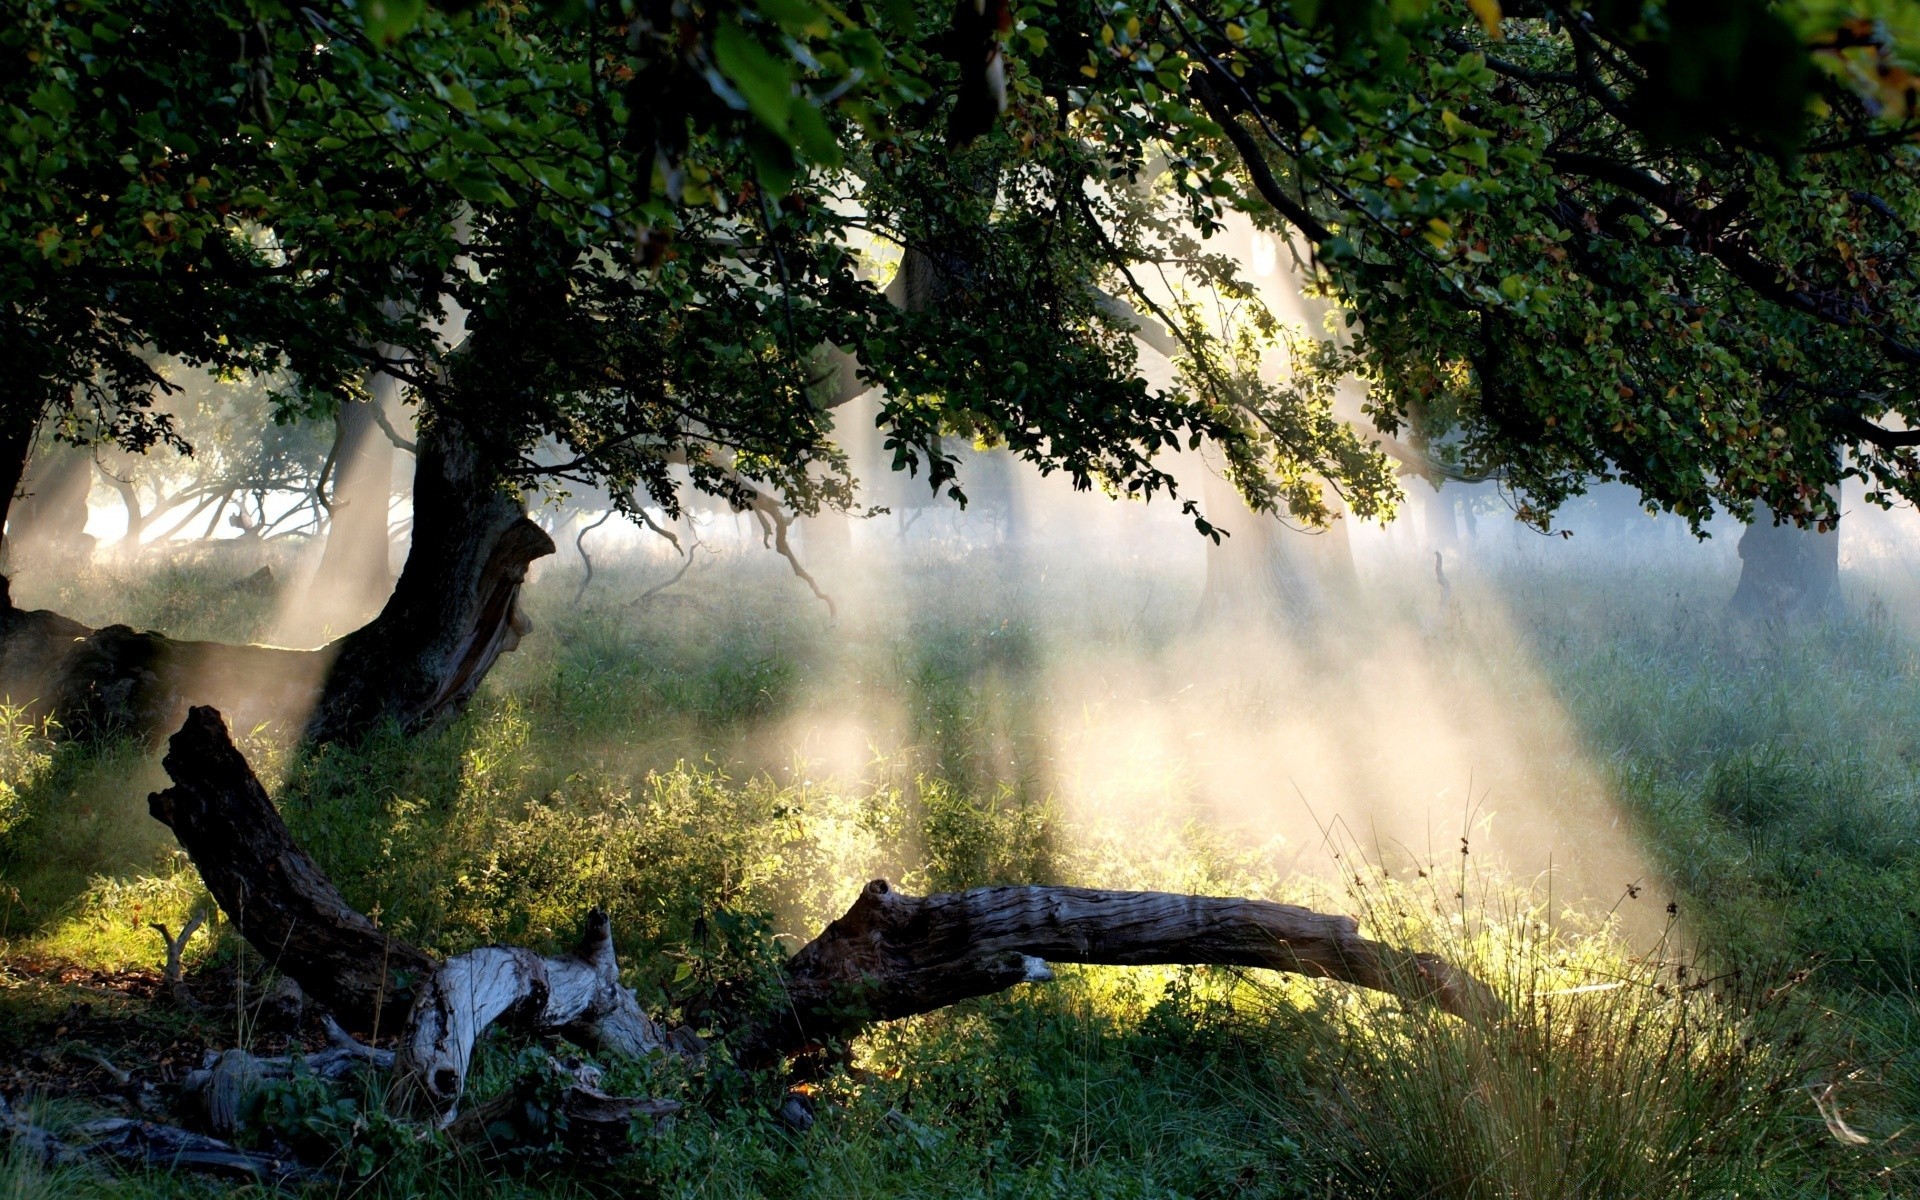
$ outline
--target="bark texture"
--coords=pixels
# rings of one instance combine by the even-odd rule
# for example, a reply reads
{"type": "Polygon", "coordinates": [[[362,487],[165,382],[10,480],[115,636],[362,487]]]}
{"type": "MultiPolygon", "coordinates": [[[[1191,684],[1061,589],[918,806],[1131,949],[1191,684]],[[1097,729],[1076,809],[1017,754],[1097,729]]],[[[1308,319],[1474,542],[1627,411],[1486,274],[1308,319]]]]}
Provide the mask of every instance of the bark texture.
{"type": "Polygon", "coordinates": [[[1263,968],[1317,977],[1383,991],[1475,1020],[1499,1014],[1503,1006],[1483,983],[1434,955],[1414,953],[1363,938],[1353,918],[1263,900],[1048,886],[994,887],[923,897],[904,895],[879,879],[868,884],[848,912],[789,960],[783,987],[791,1005],[756,1037],[747,1058],[789,1054],[848,1036],[866,1023],[915,1015],[1023,983],[1050,980],[1049,962],[1112,965],[1213,964],[1263,968]]]}
{"type": "Polygon", "coordinates": [[[265,647],[179,640],[117,624],[96,630],[53,612],[13,608],[6,578],[0,575],[0,699],[23,706],[31,720],[51,716],[63,737],[83,739],[120,735],[151,737],[182,723],[192,703],[216,704],[250,727],[305,713],[320,685],[331,657],[330,651],[296,651],[265,647]]]}
{"type": "Polygon", "coordinates": [[[1753,522],[1746,528],[1737,546],[1742,565],[1739,583],[1729,607],[1735,616],[1751,620],[1804,621],[1830,615],[1839,604],[1839,530],[1820,532],[1787,524],[1775,524],[1772,511],[1757,504],[1753,522]]]}
{"type": "MultiPolygon", "coordinates": [[[[787,962],[780,1010],[749,1017],[734,1039],[741,1061],[761,1065],[845,1039],[869,1023],[917,1014],[1023,983],[1050,980],[1049,961],[1115,965],[1222,964],[1293,972],[1379,990],[1476,1020],[1498,1016],[1504,1007],[1483,983],[1439,958],[1364,939],[1352,918],[1267,901],[1061,887],[998,887],[924,897],[906,896],[877,880],[866,886],[850,910],[787,962]]],[[[455,1119],[475,1041],[489,1025],[502,1020],[624,1057],[669,1051],[697,1058],[703,1047],[686,1030],[665,1030],[642,1013],[632,992],[620,985],[605,913],[591,913],[582,943],[573,954],[546,958],[517,947],[484,947],[435,966],[424,952],[388,938],[349,906],[290,836],[215,712],[196,708],[164,760],[176,786],[149,799],[154,815],[172,827],[218,901],[254,947],[350,1025],[366,1028],[404,997],[411,1003],[394,1064],[404,1084],[444,1125],[455,1119]]]]}
{"type": "Polygon", "coordinates": [[[149,797],[150,814],[171,828],[220,906],[259,954],[294,980],[348,1029],[368,1033],[382,1024],[397,1029],[412,1000],[412,982],[430,975],[434,964],[421,950],[386,935],[347,901],[295,841],[240,752],[233,745],[218,711],[196,706],[172,739],[163,763],[175,786],[149,797]]]}
{"type": "Polygon", "coordinates": [[[414,492],[414,533],[406,564],[385,607],[369,624],[339,640],[325,690],[308,723],[307,735],[317,742],[355,736],[387,720],[409,729],[428,725],[463,707],[500,654],[514,649],[531,627],[517,603],[530,563],[556,550],[548,534],[526,517],[519,495],[503,487],[472,439],[451,423],[443,422],[420,430],[414,492]]]}

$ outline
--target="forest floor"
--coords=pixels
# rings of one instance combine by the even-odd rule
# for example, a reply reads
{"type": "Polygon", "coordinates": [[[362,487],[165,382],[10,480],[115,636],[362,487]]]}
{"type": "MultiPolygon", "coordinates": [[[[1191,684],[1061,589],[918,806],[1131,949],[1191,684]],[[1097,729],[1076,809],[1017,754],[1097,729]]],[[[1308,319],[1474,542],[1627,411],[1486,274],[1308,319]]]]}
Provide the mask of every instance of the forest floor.
{"type": "MultiPolygon", "coordinates": [[[[1900,622],[1910,576],[1851,569],[1847,615],[1802,629],[1732,628],[1721,616],[1731,574],[1652,563],[1546,569],[1453,563],[1450,601],[1423,570],[1380,574],[1334,618],[1193,630],[1199,579],[1140,557],[1074,566],[921,546],[883,567],[818,571],[840,608],[832,617],[769,555],[715,555],[673,588],[632,604],[671,563],[603,564],[578,602],[579,570],[550,563],[526,595],[536,631],[495,670],[468,716],[430,735],[300,755],[263,730],[235,730],[295,833],[353,901],[403,937],[446,953],[494,941],[561,948],[593,905],[609,907],[630,979],[651,1009],[693,1020],[715,982],[763,974],[879,876],[915,893],[1020,881],[1254,895],[1358,913],[1371,935],[1442,951],[1483,973],[1514,1005],[1510,1021],[1485,1030],[1332,984],[1226,969],[1062,968],[1059,979],[872,1030],[814,1095],[819,1121],[802,1134],[775,1118],[781,1080],[615,1065],[610,1084],[682,1100],[684,1110],[618,1162],[582,1165],[532,1150],[502,1162],[452,1150],[392,1114],[375,1081],[344,1092],[294,1083],[269,1094],[251,1135],[329,1158],[328,1194],[381,1196],[1748,1197],[1915,1195],[1920,1181],[1920,640],[1900,622]]],[[[144,801],[164,780],[156,755],[132,746],[56,747],[15,721],[0,735],[0,1092],[55,1129],[101,1113],[157,1112],[206,1049],[317,1044],[313,1027],[265,1002],[271,980],[223,920],[188,944],[189,985],[217,1017],[183,1009],[159,980],[160,936],[209,905],[195,873],[144,801]]],[[[192,637],[258,638],[287,598],[235,590],[232,564],[184,563],[134,574],[103,566],[58,585],[22,576],[17,601],[192,637]]],[[[161,1171],[111,1177],[48,1171],[0,1145],[0,1197],[210,1195],[233,1187],[161,1171]]],[[[482,1044],[474,1095],[504,1087],[535,1048],[500,1033],[482,1044]]]]}

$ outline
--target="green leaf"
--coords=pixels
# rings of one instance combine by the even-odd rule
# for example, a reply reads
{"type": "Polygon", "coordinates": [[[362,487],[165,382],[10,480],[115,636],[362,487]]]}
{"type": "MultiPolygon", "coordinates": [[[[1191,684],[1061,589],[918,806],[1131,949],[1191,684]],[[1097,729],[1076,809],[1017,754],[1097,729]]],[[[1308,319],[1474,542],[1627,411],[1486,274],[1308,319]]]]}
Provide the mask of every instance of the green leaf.
{"type": "Polygon", "coordinates": [[[713,50],[715,60],[721,71],[738,91],[756,117],[770,129],[784,137],[788,133],[793,93],[790,65],[775,57],[755,38],[735,22],[723,19],[714,33],[713,50]]]}
{"type": "Polygon", "coordinates": [[[793,141],[799,151],[808,161],[825,166],[838,166],[843,160],[841,148],[820,110],[805,96],[795,96],[792,103],[790,132],[793,141]]]}
{"type": "Polygon", "coordinates": [[[761,187],[770,194],[784,195],[790,192],[800,173],[790,142],[763,129],[749,130],[745,140],[749,156],[754,166],[756,177],[761,187]]]}
{"type": "Polygon", "coordinates": [[[806,36],[825,37],[830,31],[824,12],[809,0],[758,0],[758,10],[779,25],[783,31],[797,38],[806,36]]]}
{"type": "Polygon", "coordinates": [[[425,0],[360,0],[359,7],[363,24],[369,36],[378,46],[390,46],[412,30],[424,15],[426,7],[425,0]]]}

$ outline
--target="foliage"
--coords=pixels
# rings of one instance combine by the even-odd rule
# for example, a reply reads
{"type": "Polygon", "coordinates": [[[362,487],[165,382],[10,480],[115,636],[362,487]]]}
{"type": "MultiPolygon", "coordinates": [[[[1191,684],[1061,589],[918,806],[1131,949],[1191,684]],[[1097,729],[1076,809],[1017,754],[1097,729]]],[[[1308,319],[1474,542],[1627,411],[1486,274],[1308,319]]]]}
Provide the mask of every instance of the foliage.
{"type": "Polygon", "coordinates": [[[1907,247],[1919,211],[1910,188],[1912,119],[1854,73],[1812,75],[1805,44],[1827,65],[1840,53],[1891,63],[1902,50],[1884,27],[1835,26],[1839,13],[1752,5],[1546,6],[1500,21],[1498,5],[1434,4],[1367,37],[1231,0],[1215,6],[1120,5],[1106,36],[1113,62],[1096,73],[1130,81],[1125,107],[1189,125],[1210,118],[1232,149],[1196,142],[1188,179],[1217,178],[1238,155],[1253,187],[1233,200],[1312,246],[1323,290],[1344,312],[1341,353],[1311,369],[1365,378],[1374,422],[1442,441],[1432,472],[1503,476],[1525,500],[1521,516],[1545,528],[1555,507],[1595,479],[1622,478],[1655,504],[1700,522],[1720,507],[1746,518],[1760,502],[1782,517],[1829,527],[1839,516],[1832,493],[1841,478],[1864,479],[1875,503],[1915,496],[1912,369],[1915,313],[1907,247]]]}
{"type": "MultiPolygon", "coordinates": [[[[1023,727],[1039,707],[1021,697],[1061,663],[1125,676],[1117,659],[1142,644],[1179,656],[1187,601],[1161,579],[1089,582],[1062,564],[1013,631],[982,615],[1013,608],[974,559],[897,597],[898,634],[855,640],[769,590],[780,572],[749,557],[718,566],[708,599],[635,624],[615,604],[572,605],[573,581],[557,574],[529,595],[537,618],[556,635],[506,663],[473,714],[436,735],[295,759],[250,745],[296,829],[349,891],[394,927],[450,950],[494,937],[564,947],[585,904],[611,900],[630,977],[658,1008],[686,1012],[716,982],[754,977],[774,942],[810,935],[871,874],[931,887],[1032,879],[1271,895],[1360,912],[1367,926],[1478,963],[1520,1007],[1522,1019],[1482,1040],[1455,1025],[1315,984],[1210,971],[1067,970],[1060,983],[878,1030],[858,1043],[857,1072],[822,1083],[820,1127],[798,1138],[772,1117],[773,1084],[620,1076],[611,1083],[678,1096],[689,1108],[620,1170],[516,1175],[414,1141],[389,1153],[380,1094],[288,1091],[275,1127],[367,1164],[373,1194],[658,1192],[664,1194],[1483,1196],[1539,1182],[1546,1194],[1869,1195],[1906,1187],[1903,1135],[1920,1090],[1911,989],[1914,790],[1908,636],[1869,618],[1763,641],[1704,624],[1726,582],[1710,574],[1644,580],[1562,571],[1503,576],[1518,631],[1497,655],[1468,631],[1458,667],[1515,679],[1537,659],[1601,761],[1709,957],[1628,955],[1610,935],[1483,865],[1464,890],[1366,873],[1352,891],[1281,875],[1293,852],[1249,844],[1184,807],[1178,775],[1118,782],[1073,810],[1040,765],[1067,756],[1062,732],[1023,727]],[[854,678],[901,715],[851,773],[790,757],[787,731],[854,678]],[[1809,1089],[1871,1144],[1849,1148],[1829,1133],[1809,1089]],[[1165,813],[1141,808],[1127,788],[1164,791],[1165,813]],[[712,749],[716,762],[676,766],[690,744],[712,749]]],[[[18,889],[13,951],[152,965],[159,950],[145,920],[173,922],[197,897],[145,811],[133,754],[88,765],[65,749],[25,793],[37,815],[11,835],[1,875],[18,889]]],[[[476,1097],[495,1095],[525,1072],[524,1045],[500,1035],[482,1047],[476,1097]]],[[[195,1192],[195,1183],[140,1175],[120,1187],[195,1192]]],[[[67,1004],[44,1000],[48,1029],[67,1004]]]]}
{"type": "Polygon", "coordinates": [[[282,413],[324,414],[378,368],[410,386],[429,434],[481,441],[504,479],[554,488],[603,485],[633,514],[646,502],[677,513],[684,481],[746,507],[770,494],[799,513],[856,502],[831,415],[849,390],[878,384],[892,462],[952,485],[948,435],[1004,446],[1082,486],[1146,496],[1172,488],[1158,457],[1178,445],[1217,444],[1253,504],[1323,521],[1322,476],[1365,512],[1388,511],[1395,491],[1377,451],[1331,415],[1328,382],[1351,370],[1369,381],[1375,422],[1441,442],[1425,473],[1506,473],[1538,524],[1591,477],[1617,475],[1696,520],[1718,506],[1830,523],[1829,484],[1858,474],[1882,500],[1911,491],[1908,229],[1919,216],[1905,183],[1907,8],[1862,15],[1832,4],[1545,5],[1503,18],[1498,4],[1202,5],[1065,0],[1021,6],[997,32],[896,3],[844,10],[808,2],[527,6],[66,4],[13,0],[6,104],[13,121],[0,216],[15,246],[0,292],[32,412],[52,406],[74,440],[116,439],[135,452],[180,435],[154,407],[153,350],[225,370],[282,371],[282,413]],[[1337,353],[1302,356],[1319,384],[1259,388],[1214,331],[1140,284],[1142,268],[1248,305],[1233,264],[1202,250],[1228,207],[1300,233],[1350,323],[1337,353]],[[873,238],[904,244],[937,286],[901,307],[884,301],[854,247],[873,238]],[[1171,388],[1143,383],[1126,306],[1155,310],[1189,368],[1171,388]]]}

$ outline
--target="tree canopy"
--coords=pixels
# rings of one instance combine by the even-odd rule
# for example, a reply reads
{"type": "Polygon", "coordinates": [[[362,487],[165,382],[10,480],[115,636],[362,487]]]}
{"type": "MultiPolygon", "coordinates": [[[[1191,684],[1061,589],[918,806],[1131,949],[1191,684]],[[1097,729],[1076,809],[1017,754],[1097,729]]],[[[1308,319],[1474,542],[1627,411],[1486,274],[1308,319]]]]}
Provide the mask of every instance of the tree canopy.
{"type": "Polygon", "coordinates": [[[155,408],[155,357],[276,376],[280,417],[323,414],[381,369],[409,385],[424,426],[467,430],[504,482],[605,485],[624,504],[678,506],[678,471],[739,503],[770,492],[797,511],[856,502],[848,466],[832,437],[836,405],[871,384],[894,461],[952,486],[946,436],[1005,446],[1079,484],[1139,495],[1171,489],[1163,451],[1213,443],[1253,504],[1323,520],[1320,478],[1365,516],[1389,509],[1395,490],[1385,457],[1332,411],[1332,382],[1358,374],[1379,430],[1416,429],[1441,472],[1504,475],[1538,524],[1589,479],[1617,476],[1698,523],[1717,507],[1831,522],[1835,482],[1859,475],[1878,499],[1915,495],[1909,242],[1916,217],[1906,8],[1764,3],[1264,5],[1249,0],[837,5],[815,1],[479,4],[11,0],[1,43],[12,149],[0,178],[0,216],[16,249],[0,281],[16,418],[53,414],[68,437],[142,448],[178,437],[155,408]],[[1285,339],[1233,262],[1206,241],[1233,209],[1293,238],[1342,321],[1276,385],[1258,377],[1262,347],[1285,339]],[[1183,368],[1170,386],[1144,382],[1135,335],[1146,321],[1165,326],[1183,368]],[[904,248],[889,302],[883,245],[904,248]],[[1226,298],[1238,318],[1224,329],[1206,295],[1226,298]]]}

